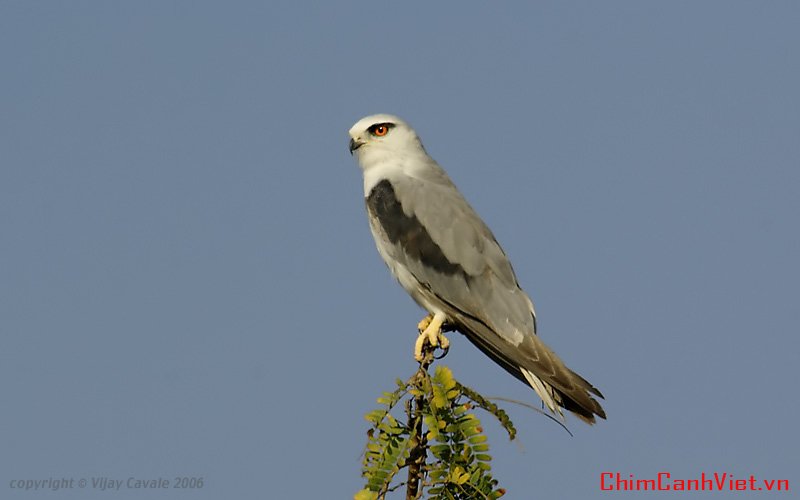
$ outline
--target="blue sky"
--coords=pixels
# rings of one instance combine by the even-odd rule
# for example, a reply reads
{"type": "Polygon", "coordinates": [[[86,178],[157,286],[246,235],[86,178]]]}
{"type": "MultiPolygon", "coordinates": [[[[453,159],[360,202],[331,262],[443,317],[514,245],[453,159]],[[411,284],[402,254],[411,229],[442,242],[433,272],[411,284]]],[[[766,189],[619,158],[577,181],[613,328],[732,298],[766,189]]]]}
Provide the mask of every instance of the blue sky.
{"type": "MultiPolygon", "coordinates": [[[[120,498],[347,498],[360,488],[359,458],[375,396],[415,370],[411,354],[420,311],[389,275],[374,248],[364,213],[360,172],[347,152],[347,129],[363,115],[389,111],[406,119],[494,231],[537,307],[541,336],[572,367],[605,392],[608,420],[590,428],[569,420],[574,438],[531,411],[507,405],[520,435],[512,444],[486,418],[495,457],[494,471],[511,498],[612,498],[626,494],[599,491],[602,471],[649,479],[662,470],[690,480],[704,472],[789,480],[797,490],[798,359],[800,215],[800,6],[793,2],[515,2],[454,7],[427,3],[128,2],[3,2],[0,6],[0,392],[0,497],[82,499],[105,494],[120,498]],[[58,478],[165,478],[204,477],[200,490],[18,491],[11,480],[58,478]]],[[[499,369],[457,334],[445,362],[462,382],[486,394],[538,403],[534,393],[499,369]]],[[[731,493],[700,493],[699,498],[727,498],[731,493]]]]}

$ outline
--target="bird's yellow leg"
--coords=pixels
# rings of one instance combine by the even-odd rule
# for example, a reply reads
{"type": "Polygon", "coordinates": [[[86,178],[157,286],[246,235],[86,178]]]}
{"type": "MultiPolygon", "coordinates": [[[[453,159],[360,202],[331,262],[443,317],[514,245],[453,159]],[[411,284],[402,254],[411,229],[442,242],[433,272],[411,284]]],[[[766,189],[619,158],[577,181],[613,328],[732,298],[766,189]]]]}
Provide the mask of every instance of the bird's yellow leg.
{"type": "Polygon", "coordinates": [[[419,336],[415,344],[414,356],[417,361],[422,361],[423,357],[422,351],[425,340],[428,340],[431,346],[435,347],[440,344],[443,349],[449,347],[449,340],[445,338],[441,331],[441,327],[446,319],[444,313],[439,312],[425,318],[418,325],[421,331],[419,336]]]}

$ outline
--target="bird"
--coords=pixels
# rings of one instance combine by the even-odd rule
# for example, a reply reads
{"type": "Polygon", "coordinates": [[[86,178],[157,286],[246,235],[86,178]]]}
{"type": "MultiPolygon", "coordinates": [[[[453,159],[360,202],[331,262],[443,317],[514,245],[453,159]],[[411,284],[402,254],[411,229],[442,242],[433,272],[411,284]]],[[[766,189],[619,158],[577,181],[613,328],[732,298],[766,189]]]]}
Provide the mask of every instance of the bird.
{"type": "Polygon", "coordinates": [[[420,334],[415,343],[414,358],[421,362],[425,343],[447,349],[450,341],[443,334],[443,330],[458,331],[481,351],[513,376],[532,388],[552,414],[564,419],[563,408],[590,425],[595,423],[595,416],[606,419],[605,411],[594,397],[603,398],[601,392],[585,379],[570,369],[538,336],[533,302],[519,284],[511,263],[492,232],[460,192],[444,169],[429,156],[416,132],[408,123],[391,114],[376,114],[359,119],[349,131],[349,151],[356,159],[363,175],[365,203],[370,228],[380,255],[396,279],[417,304],[429,313],[418,325],[420,334]]]}

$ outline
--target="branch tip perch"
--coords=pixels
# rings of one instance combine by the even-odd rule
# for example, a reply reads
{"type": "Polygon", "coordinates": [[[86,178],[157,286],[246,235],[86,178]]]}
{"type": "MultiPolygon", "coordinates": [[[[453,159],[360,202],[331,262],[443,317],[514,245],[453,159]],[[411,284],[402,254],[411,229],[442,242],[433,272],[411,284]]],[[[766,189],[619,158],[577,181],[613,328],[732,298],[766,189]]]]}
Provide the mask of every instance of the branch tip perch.
{"type": "Polygon", "coordinates": [[[381,499],[405,486],[406,500],[421,498],[423,494],[432,499],[497,499],[505,493],[492,476],[488,440],[473,409],[481,408],[495,417],[513,441],[516,431],[505,412],[487,398],[456,381],[448,367],[438,364],[431,376],[429,369],[438,358],[434,355],[435,348],[426,342],[423,347],[421,360],[417,371],[405,382],[398,379],[394,392],[385,392],[378,398],[379,408],[368,413],[365,418],[371,423],[362,464],[362,475],[366,481],[365,487],[354,496],[355,500],[376,500],[381,499]],[[399,482],[399,472],[407,468],[405,482],[399,482]]]}

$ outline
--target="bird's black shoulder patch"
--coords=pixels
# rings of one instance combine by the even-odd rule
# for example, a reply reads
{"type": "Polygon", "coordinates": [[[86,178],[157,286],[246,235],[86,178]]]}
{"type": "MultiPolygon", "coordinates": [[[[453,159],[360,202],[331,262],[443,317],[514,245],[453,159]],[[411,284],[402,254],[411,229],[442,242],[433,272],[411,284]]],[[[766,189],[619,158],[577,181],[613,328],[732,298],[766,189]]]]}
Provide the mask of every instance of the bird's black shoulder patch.
{"type": "Polygon", "coordinates": [[[410,258],[445,274],[451,275],[464,273],[464,269],[459,264],[450,262],[422,224],[414,215],[410,216],[406,215],[400,202],[397,197],[393,186],[389,180],[384,179],[373,187],[366,199],[367,209],[378,221],[389,239],[393,244],[398,244],[403,248],[410,258]]]}

